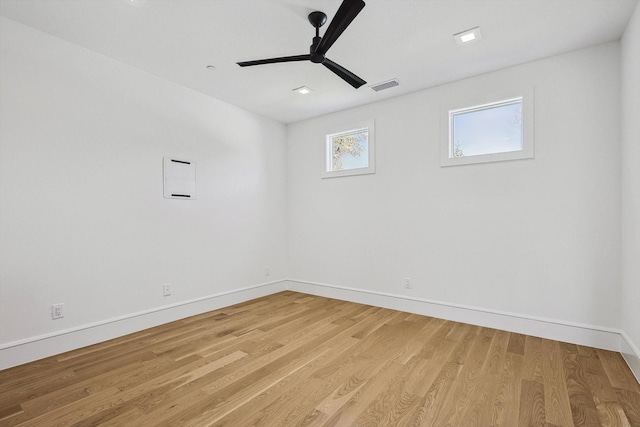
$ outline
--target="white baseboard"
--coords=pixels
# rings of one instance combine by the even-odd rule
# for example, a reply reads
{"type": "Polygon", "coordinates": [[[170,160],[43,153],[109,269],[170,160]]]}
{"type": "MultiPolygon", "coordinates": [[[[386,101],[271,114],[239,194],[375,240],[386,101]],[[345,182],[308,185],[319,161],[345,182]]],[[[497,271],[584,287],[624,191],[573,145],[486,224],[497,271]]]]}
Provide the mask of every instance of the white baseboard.
{"type": "Polygon", "coordinates": [[[287,290],[403,311],[550,339],[620,352],[627,362],[637,379],[640,379],[640,352],[624,332],[616,329],[566,322],[449,303],[347,287],[291,279],[265,283],[182,302],[74,328],[0,345],[0,370],[19,365],[115,338],[180,319],[229,306],[282,291],[287,290]]]}
{"type": "Polygon", "coordinates": [[[475,307],[386,293],[293,279],[289,279],[286,283],[287,289],[303,293],[398,310],[455,321],[530,335],[550,339],[619,352],[621,353],[635,376],[640,382],[640,351],[623,331],[616,329],[535,317],[475,307]]]}
{"type": "Polygon", "coordinates": [[[276,281],[225,292],[131,314],[69,329],[29,338],[0,345],[0,370],[19,365],[108,340],[177,320],[225,307],[286,290],[286,281],[276,281]]]}
{"type": "Polygon", "coordinates": [[[640,381],[640,350],[634,344],[624,331],[621,331],[621,341],[620,352],[626,361],[639,383],[640,381]]]}
{"type": "Polygon", "coordinates": [[[571,343],[615,351],[620,351],[621,334],[619,330],[603,327],[558,321],[559,320],[532,317],[514,313],[503,312],[474,307],[398,295],[299,280],[289,279],[287,283],[287,289],[304,293],[393,309],[418,314],[514,332],[571,343]]]}

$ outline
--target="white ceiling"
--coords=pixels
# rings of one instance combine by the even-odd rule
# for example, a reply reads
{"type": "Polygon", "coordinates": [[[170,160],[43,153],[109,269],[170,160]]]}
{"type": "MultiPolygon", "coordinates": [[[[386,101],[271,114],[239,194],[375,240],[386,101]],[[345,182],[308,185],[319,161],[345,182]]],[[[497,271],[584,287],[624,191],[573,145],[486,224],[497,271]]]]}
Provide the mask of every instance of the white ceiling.
{"type": "Polygon", "coordinates": [[[411,92],[467,77],[620,38],[638,0],[366,0],[367,5],[328,52],[327,57],[367,80],[367,85],[355,90],[321,65],[305,62],[266,65],[242,68],[236,65],[237,61],[308,53],[314,30],[307,20],[307,14],[316,9],[325,12],[330,22],[341,2],[336,0],[0,0],[1,15],[195,90],[284,123],[289,123],[411,92]],[[451,35],[476,26],[481,26],[483,40],[457,47],[451,35]],[[397,77],[400,86],[376,93],[368,86],[397,77]],[[308,95],[297,94],[291,90],[304,84],[315,91],[308,95]],[[205,69],[207,65],[215,65],[215,71],[205,69]]]}

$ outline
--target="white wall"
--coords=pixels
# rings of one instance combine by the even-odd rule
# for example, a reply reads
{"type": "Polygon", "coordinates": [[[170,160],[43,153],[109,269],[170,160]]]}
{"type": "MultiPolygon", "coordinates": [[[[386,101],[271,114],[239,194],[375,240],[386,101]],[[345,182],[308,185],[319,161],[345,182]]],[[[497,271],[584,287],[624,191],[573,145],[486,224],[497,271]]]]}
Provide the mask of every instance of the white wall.
{"type": "Polygon", "coordinates": [[[622,174],[622,318],[622,329],[630,348],[623,348],[623,353],[640,379],[640,168],[640,96],[640,6],[637,6],[621,41],[622,74],[622,148],[621,152],[622,174]]]}
{"type": "Polygon", "coordinates": [[[0,84],[0,239],[0,348],[108,320],[285,278],[285,126],[41,33],[1,17],[0,84]],[[163,199],[162,160],[165,155],[189,159],[197,164],[197,201],[163,199]],[[52,321],[50,310],[52,303],[65,303],[66,318],[52,321]],[[164,282],[173,283],[173,296],[163,298],[161,287],[164,282]],[[271,275],[265,278],[265,267],[270,267],[271,275]]]}
{"type": "Polygon", "coordinates": [[[288,244],[289,276],[295,280],[480,308],[598,329],[619,328],[620,322],[620,213],[619,44],[614,42],[467,79],[424,91],[289,125],[288,130],[288,244]],[[441,103],[465,93],[472,95],[499,92],[509,85],[533,85],[535,89],[535,159],[498,163],[441,168],[439,164],[441,103]],[[328,129],[371,118],[376,119],[376,174],[334,179],[320,179],[323,139],[328,129]],[[413,278],[413,289],[407,291],[403,286],[403,277],[413,278]]]}
{"type": "MultiPolygon", "coordinates": [[[[600,330],[623,331],[631,348],[640,342],[638,214],[640,210],[638,159],[638,10],[621,44],[610,43],[357,108],[286,126],[262,118],[0,17],[0,368],[128,332],[111,319],[123,319],[287,279],[406,297],[407,308],[418,299],[600,330]],[[530,160],[448,168],[439,167],[441,104],[463,93],[499,92],[508,84],[535,85],[536,157],[530,160]],[[377,174],[350,178],[320,179],[323,138],[326,130],[371,118],[376,120],[377,174]],[[167,154],[196,161],[198,169],[198,199],[192,202],[162,199],[162,157],[167,154]],[[100,324],[104,329],[88,328],[82,343],[73,332],[62,347],[52,348],[46,338],[100,324]],[[65,302],[66,318],[54,321],[50,317],[50,304],[65,302]],[[9,350],[37,341],[39,354],[8,354],[9,350]],[[173,282],[174,296],[161,297],[161,284],[173,282]],[[403,289],[403,277],[412,277],[414,289],[403,289]],[[620,122],[622,92],[622,148],[620,122]]],[[[148,324],[163,322],[206,306],[194,304],[191,309],[153,317],[148,324]]],[[[233,303],[233,299],[220,298],[219,304],[233,303]]]]}

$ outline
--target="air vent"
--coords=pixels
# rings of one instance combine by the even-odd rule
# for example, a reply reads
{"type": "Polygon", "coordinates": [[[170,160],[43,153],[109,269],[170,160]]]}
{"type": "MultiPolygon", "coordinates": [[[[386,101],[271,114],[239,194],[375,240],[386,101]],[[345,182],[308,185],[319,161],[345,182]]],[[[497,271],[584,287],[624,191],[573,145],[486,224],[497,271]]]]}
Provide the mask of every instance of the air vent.
{"type": "Polygon", "coordinates": [[[391,88],[399,85],[399,83],[397,79],[393,79],[388,81],[377,84],[370,86],[372,90],[376,91],[376,92],[391,88]]]}

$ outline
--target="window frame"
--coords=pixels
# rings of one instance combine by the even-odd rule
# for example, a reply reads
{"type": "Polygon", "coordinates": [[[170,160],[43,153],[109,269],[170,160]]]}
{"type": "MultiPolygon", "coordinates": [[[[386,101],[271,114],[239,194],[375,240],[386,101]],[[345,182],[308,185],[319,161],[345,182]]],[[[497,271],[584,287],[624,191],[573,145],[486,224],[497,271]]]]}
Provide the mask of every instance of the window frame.
{"type": "Polygon", "coordinates": [[[331,131],[325,133],[323,145],[322,168],[321,178],[329,178],[362,175],[375,173],[375,136],[374,119],[353,123],[345,126],[333,127],[331,131]],[[354,133],[367,129],[368,135],[367,146],[368,156],[368,166],[363,168],[348,169],[342,170],[327,170],[332,163],[332,137],[354,133]]]}
{"type": "Polygon", "coordinates": [[[450,102],[442,108],[440,164],[443,167],[526,159],[534,158],[534,98],[532,86],[508,92],[485,94],[477,96],[466,96],[456,102],[450,102]],[[485,110],[493,107],[497,108],[519,99],[522,103],[522,150],[458,157],[452,157],[454,148],[452,139],[453,127],[453,115],[462,113],[485,110]]]}

